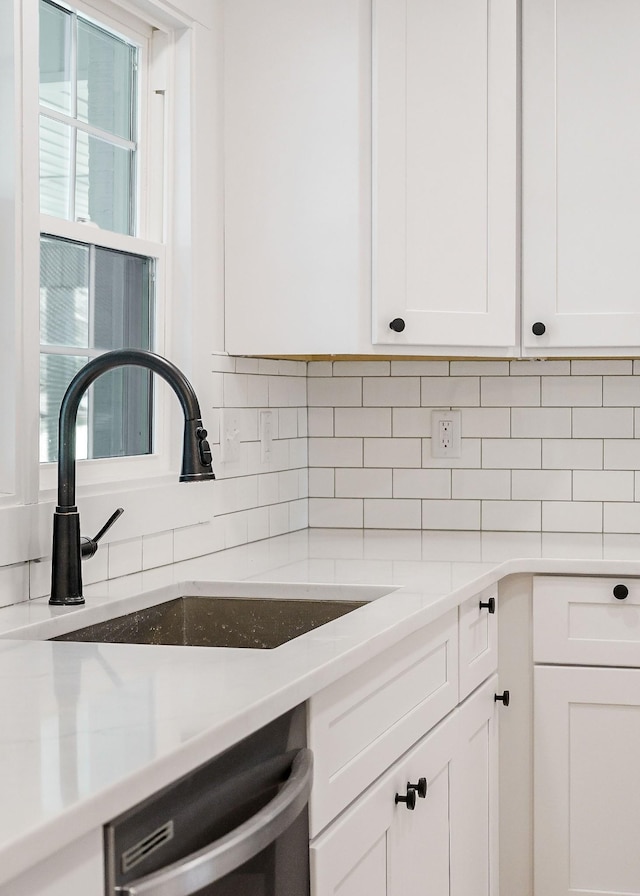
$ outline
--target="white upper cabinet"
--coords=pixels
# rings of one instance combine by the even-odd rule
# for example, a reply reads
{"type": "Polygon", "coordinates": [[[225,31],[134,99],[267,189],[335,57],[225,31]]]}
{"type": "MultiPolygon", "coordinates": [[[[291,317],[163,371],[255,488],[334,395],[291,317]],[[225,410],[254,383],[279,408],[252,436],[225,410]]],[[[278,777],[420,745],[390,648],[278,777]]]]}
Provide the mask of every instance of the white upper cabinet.
{"type": "Polygon", "coordinates": [[[516,344],[517,270],[517,89],[516,58],[517,29],[516,0],[373,0],[373,342],[388,345],[499,347],[508,355],[516,344]]]}
{"type": "Polygon", "coordinates": [[[226,350],[239,354],[279,354],[349,353],[360,350],[370,288],[370,2],[355,0],[234,0],[225,4],[225,310],[226,350]]]}
{"type": "Polygon", "coordinates": [[[640,344],[640,118],[640,4],[635,0],[523,0],[523,346],[526,354],[550,354],[576,348],[623,352],[640,344]],[[531,329],[535,322],[543,324],[545,331],[536,337],[531,329]]]}
{"type": "Polygon", "coordinates": [[[492,354],[513,354],[516,343],[516,132],[516,0],[372,0],[234,0],[225,5],[225,253],[226,349],[237,354],[429,354],[448,348],[461,354],[482,345],[492,354]],[[407,324],[401,334],[388,327],[396,317],[407,324]]]}

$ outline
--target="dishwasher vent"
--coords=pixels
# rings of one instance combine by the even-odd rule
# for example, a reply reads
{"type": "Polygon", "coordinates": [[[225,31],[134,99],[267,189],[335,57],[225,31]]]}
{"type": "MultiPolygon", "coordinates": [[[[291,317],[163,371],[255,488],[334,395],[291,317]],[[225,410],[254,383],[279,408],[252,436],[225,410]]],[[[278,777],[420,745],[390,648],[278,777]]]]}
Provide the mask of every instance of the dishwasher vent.
{"type": "Polygon", "coordinates": [[[128,849],[122,854],[121,861],[121,871],[124,875],[152,853],[174,837],[174,824],[173,820],[169,820],[165,824],[158,828],[136,844],[128,849]]]}

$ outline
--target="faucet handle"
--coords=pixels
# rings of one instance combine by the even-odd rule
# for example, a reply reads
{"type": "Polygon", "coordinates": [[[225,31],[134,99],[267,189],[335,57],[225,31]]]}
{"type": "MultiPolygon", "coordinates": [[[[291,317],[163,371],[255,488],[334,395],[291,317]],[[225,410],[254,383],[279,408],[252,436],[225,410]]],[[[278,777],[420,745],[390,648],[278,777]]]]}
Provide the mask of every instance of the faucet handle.
{"type": "Polygon", "coordinates": [[[93,538],[81,537],[81,557],[88,558],[94,556],[98,548],[98,543],[115,522],[124,512],[124,508],[117,508],[116,510],[93,538]]]}

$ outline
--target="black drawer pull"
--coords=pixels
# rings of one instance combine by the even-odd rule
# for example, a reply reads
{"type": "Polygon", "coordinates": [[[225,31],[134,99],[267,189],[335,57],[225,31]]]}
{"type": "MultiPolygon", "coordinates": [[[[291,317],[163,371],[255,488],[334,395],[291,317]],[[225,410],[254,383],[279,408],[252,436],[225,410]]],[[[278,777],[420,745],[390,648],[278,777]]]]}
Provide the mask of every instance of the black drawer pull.
{"type": "Polygon", "coordinates": [[[614,597],[618,600],[624,600],[628,596],[629,592],[628,587],[623,584],[616,584],[613,589],[613,593],[614,597]]]}
{"type": "Polygon", "coordinates": [[[389,324],[389,328],[398,333],[403,332],[406,326],[405,321],[401,318],[394,318],[389,324]]]}
{"type": "Polygon", "coordinates": [[[544,323],[540,322],[535,322],[532,326],[532,331],[534,335],[539,336],[543,335],[546,331],[546,327],[544,323]]]}
{"type": "Polygon", "coordinates": [[[509,690],[505,690],[502,694],[494,694],[494,702],[498,702],[498,701],[502,702],[505,707],[508,707],[510,702],[510,694],[509,690]]]}
{"type": "Polygon", "coordinates": [[[479,604],[479,609],[487,608],[490,615],[495,613],[495,598],[491,597],[486,602],[480,601],[479,604]]]}
{"type": "Polygon", "coordinates": [[[418,779],[417,784],[407,783],[407,791],[412,791],[417,793],[418,797],[425,798],[427,794],[427,780],[424,776],[418,779]]]}
{"type": "Polygon", "coordinates": [[[416,805],[416,792],[414,789],[410,789],[411,785],[407,783],[407,793],[403,796],[397,793],[395,795],[395,804],[404,803],[408,810],[414,810],[416,805]]]}

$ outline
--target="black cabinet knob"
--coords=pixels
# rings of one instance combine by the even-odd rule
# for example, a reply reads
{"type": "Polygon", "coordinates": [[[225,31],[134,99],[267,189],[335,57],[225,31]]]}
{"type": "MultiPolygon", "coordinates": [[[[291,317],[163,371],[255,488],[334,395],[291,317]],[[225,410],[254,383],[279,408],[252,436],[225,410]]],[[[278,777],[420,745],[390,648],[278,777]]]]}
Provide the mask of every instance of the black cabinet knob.
{"type": "Polygon", "coordinates": [[[407,791],[412,791],[416,793],[421,798],[425,798],[427,793],[427,780],[425,777],[421,777],[416,784],[407,783],[407,791]]]}
{"type": "Polygon", "coordinates": [[[395,795],[395,804],[404,803],[408,810],[414,810],[416,805],[416,792],[414,789],[410,789],[411,785],[407,784],[407,792],[404,796],[397,793],[395,795]]]}
{"type": "Polygon", "coordinates": [[[546,327],[544,323],[540,322],[535,322],[532,326],[532,331],[534,335],[539,336],[543,335],[546,331],[546,327]]]}
{"type": "Polygon", "coordinates": [[[613,589],[613,594],[616,599],[620,600],[624,600],[628,596],[629,592],[627,586],[623,584],[617,584],[613,589]]]}
{"type": "Polygon", "coordinates": [[[398,333],[404,331],[406,325],[404,320],[401,318],[394,318],[389,324],[389,328],[398,333]]]}
{"type": "Polygon", "coordinates": [[[494,702],[498,702],[498,701],[502,702],[505,707],[509,707],[510,698],[510,694],[509,690],[505,690],[502,694],[494,694],[494,702]]]}
{"type": "Polygon", "coordinates": [[[491,597],[487,602],[479,601],[479,609],[484,609],[484,608],[488,609],[489,614],[495,614],[495,598],[491,597]]]}

